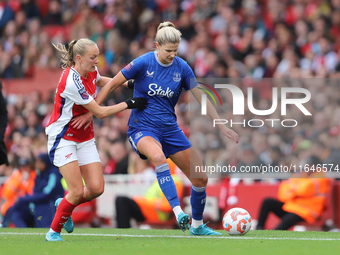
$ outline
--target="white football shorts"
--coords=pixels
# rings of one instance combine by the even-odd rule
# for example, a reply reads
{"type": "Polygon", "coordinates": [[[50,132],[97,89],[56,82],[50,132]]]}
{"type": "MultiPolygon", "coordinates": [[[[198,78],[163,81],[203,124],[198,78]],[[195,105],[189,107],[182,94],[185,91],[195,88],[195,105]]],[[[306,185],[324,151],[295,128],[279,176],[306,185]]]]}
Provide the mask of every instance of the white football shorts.
{"type": "Polygon", "coordinates": [[[65,165],[73,161],[78,161],[79,166],[81,166],[96,162],[101,162],[99,156],[97,149],[95,140],[94,138],[88,141],[82,142],[77,142],[66,140],[62,138],[58,139],[54,136],[48,136],[48,151],[50,160],[55,166],[60,167],[65,165]]]}

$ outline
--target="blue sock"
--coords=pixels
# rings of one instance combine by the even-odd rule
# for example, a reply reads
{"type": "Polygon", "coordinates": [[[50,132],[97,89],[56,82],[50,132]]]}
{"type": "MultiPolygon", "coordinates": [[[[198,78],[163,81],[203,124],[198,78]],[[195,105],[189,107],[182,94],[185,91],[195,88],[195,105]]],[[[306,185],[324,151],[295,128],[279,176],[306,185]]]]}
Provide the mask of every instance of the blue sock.
{"type": "Polygon", "coordinates": [[[158,181],[160,187],[163,193],[167,199],[172,209],[176,206],[180,206],[180,204],[175,184],[171,175],[170,172],[168,162],[164,164],[160,165],[155,168],[158,181]]]}
{"type": "Polygon", "coordinates": [[[192,185],[191,188],[191,194],[190,199],[192,210],[192,218],[195,220],[202,220],[203,218],[203,212],[205,207],[206,199],[206,187],[196,187],[192,185]]]}

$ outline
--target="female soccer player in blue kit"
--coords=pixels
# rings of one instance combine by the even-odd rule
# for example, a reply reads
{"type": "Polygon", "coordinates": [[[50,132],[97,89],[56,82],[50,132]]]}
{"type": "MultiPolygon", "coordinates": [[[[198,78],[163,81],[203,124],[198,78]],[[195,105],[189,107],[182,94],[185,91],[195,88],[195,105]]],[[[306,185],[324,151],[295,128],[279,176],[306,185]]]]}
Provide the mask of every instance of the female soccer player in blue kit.
{"type": "MultiPolygon", "coordinates": [[[[97,99],[98,104],[102,103],[108,94],[127,80],[134,79],[134,97],[147,97],[148,107],[144,110],[132,110],[128,125],[129,125],[128,136],[133,149],[144,159],[148,159],[154,164],[159,184],[165,196],[169,202],[176,216],[180,229],[184,231],[190,228],[191,235],[222,235],[203,224],[203,214],[206,196],[206,187],[208,179],[206,173],[199,173],[199,178],[191,178],[190,173],[190,168],[194,169],[197,165],[202,166],[203,164],[198,154],[182,131],[178,126],[174,108],[183,89],[190,90],[196,99],[201,103],[201,90],[197,88],[198,84],[192,70],[184,60],[176,56],[181,38],[181,34],[171,22],[164,22],[159,25],[155,39],[157,50],[143,55],[134,60],[118,73],[100,92],[97,99]],[[191,191],[192,221],[191,228],[189,223],[191,218],[182,211],[174,182],[170,174],[169,166],[166,160],[168,157],[182,170],[192,183],[191,191]]],[[[238,135],[232,130],[223,125],[218,125],[224,135],[238,143],[238,135]]],[[[207,114],[213,119],[220,119],[211,103],[208,102],[207,114]]]]}

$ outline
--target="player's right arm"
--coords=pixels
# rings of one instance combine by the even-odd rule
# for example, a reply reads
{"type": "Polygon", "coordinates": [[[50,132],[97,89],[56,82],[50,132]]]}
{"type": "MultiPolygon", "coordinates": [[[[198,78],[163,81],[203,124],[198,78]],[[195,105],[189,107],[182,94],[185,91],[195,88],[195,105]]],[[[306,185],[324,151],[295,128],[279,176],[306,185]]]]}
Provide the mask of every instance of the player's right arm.
{"type": "Polygon", "coordinates": [[[99,105],[102,104],[106,97],[113,91],[120,86],[127,80],[124,76],[121,71],[112,79],[103,87],[102,88],[98,94],[96,101],[99,105]]]}

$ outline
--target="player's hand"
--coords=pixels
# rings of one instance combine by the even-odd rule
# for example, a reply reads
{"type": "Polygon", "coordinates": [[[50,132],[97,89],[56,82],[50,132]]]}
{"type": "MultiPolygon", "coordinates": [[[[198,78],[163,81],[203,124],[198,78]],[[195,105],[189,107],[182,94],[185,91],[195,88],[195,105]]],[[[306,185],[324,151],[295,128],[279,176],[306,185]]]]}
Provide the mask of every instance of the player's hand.
{"type": "Polygon", "coordinates": [[[133,109],[144,110],[148,104],[147,101],[147,99],[142,97],[138,97],[134,98],[130,98],[125,101],[128,106],[127,108],[129,109],[133,109]]]}
{"type": "Polygon", "coordinates": [[[130,89],[134,89],[134,85],[135,81],[133,78],[132,80],[128,80],[127,83],[127,87],[130,89]]]}
{"type": "Polygon", "coordinates": [[[223,128],[221,128],[222,133],[230,139],[232,139],[237,143],[239,143],[239,137],[237,133],[231,129],[230,129],[223,125],[223,128]]]}
{"type": "Polygon", "coordinates": [[[74,128],[78,129],[82,129],[80,128],[84,127],[84,131],[85,130],[90,127],[91,124],[93,119],[93,114],[91,112],[87,112],[87,113],[77,116],[71,119],[71,124],[74,128]]]}

